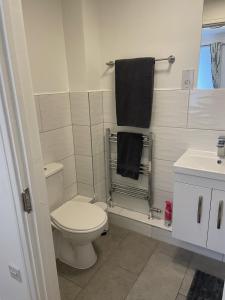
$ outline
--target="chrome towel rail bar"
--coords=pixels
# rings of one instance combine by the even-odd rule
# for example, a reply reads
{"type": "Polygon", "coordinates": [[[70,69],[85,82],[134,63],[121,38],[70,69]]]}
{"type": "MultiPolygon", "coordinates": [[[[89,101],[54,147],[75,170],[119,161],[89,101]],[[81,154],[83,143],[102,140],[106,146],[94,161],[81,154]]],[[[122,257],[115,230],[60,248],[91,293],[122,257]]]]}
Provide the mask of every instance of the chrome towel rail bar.
{"type": "MultiPolygon", "coordinates": [[[[163,61],[168,61],[169,64],[173,64],[174,63],[176,59],[174,55],[170,55],[169,57],[165,58],[163,58],[155,59],[156,62],[163,61]]],[[[115,63],[114,61],[108,61],[110,62],[106,62],[106,65],[110,67],[112,67],[116,64],[115,63]]]]}

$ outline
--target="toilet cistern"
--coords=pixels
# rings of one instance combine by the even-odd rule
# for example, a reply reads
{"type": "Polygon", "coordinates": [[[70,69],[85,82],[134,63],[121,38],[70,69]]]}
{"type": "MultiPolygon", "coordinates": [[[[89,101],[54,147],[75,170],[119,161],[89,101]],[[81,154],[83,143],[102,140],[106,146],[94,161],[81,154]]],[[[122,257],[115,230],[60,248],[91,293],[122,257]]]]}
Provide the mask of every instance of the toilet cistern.
{"type": "Polygon", "coordinates": [[[217,154],[219,158],[225,158],[225,136],[220,136],[218,137],[217,150],[217,154]]]}

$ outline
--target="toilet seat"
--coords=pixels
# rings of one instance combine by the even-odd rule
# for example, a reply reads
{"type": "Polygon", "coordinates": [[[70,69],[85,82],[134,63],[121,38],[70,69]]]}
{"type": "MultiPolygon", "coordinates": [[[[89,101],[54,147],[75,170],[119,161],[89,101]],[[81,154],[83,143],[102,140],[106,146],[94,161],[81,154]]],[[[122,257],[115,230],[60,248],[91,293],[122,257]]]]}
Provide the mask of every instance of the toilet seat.
{"type": "Polygon", "coordinates": [[[95,205],[88,203],[72,201],[68,201],[52,212],[51,215],[52,222],[58,227],[66,231],[77,233],[82,233],[94,231],[103,226],[107,221],[107,216],[105,212],[99,207],[95,205]]]}

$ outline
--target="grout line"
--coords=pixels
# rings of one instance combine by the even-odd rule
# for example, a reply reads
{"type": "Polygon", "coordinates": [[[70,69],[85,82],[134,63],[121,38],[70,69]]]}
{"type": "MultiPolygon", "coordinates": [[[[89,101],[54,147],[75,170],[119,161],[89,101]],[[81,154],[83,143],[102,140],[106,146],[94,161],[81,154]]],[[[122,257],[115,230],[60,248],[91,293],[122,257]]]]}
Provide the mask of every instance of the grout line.
{"type": "Polygon", "coordinates": [[[83,290],[83,287],[77,283],[75,282],[71,279],[67,277],[65,277],[67,276],[59,273],[58,276],[60,276],[67,280],[68,281],[74,284],[74,285],[80,287],[78,288],[82,288],[80,289],[83,290]]]}
{"type": "MultiPolygon", "coordinates": [[[[73,123],[72,125],[72,138],[74,151],[74,155],[75,169],[75,173],[76,185],[77,195],[78,193],[78,189],[77,174],[76,162],[75,145],[75,141],[74,134],[73,123]]],[[[72,124],[72,107],[70,93],[69,94],[69,102],[70,108],[71,122],[72,124]]]]}
{"type": "Polygon", "coordinates": [[[64,126],[52,129],[44,131],[39,131],[40,134],[44,134],[45,133],[59,130],[64,128],[71,127],[72,128],[73,127],[72,124],[71,124],[64,126]]]}
{"type": "MultiPolygon", "coordinates": [[[[159,242],[155,240],[156,241],[156,245],[153,251],[149,256],[146,263],[144,265],[142,269],[139,274],[138,274],[136,279],[132,285],[129,291],[124,299],[127,299],[128,296],[136,283],[140,277],[142,273],[146,267],[147,264],[152,257],[156,250],[158,246],[159,242]]],[[[135,274],[133,273],[129,271],[131,274],[135,274]]]]}
{"type": "Polygon", "coordinates": [[[94,194],[93,197],[95,200],[96,195],[95,186],[94,171],[93,150],[93,132],[92,128],[91,111],[90,94],[88,91],[88,103],[89,113],[90,129],[90,134],[91,150],[91,156],[92,172],[92,182],[93,190],[94,194]]]}

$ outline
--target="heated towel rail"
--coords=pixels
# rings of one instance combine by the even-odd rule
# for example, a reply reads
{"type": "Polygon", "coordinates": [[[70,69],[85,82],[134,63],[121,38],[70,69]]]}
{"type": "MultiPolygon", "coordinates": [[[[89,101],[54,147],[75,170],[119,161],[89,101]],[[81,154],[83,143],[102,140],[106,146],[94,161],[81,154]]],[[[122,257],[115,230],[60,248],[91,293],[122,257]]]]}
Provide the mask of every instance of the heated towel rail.
{"type": "Polygon", "coordinates": [[[140,174],[148,177],[147,184],[147,189],[116,183],[118,182],[113,182],[112,177],[112,170],[117,168],[117,160],[112,158],[111,143],[117,143],[117,133],[112,133],[108,127],[106,130],[106,147],[107,147],[106,151],[108,178],[109,198],[108,200],[110,208],[114,206],[113,200],[113,192],[119,193],[125,195],[132,197],[143,199],[148,201],[149,209],[148,218],[151,219],[154,213],[152,212],[161,213],[161,210],[153,207],[152,186],[152,147],[153,145],[152,132],[147,135],[142,135],[143,139],[143,146],[148,149],[148,161],[144,163],[141,163],[139,173],[140,174]]]}

